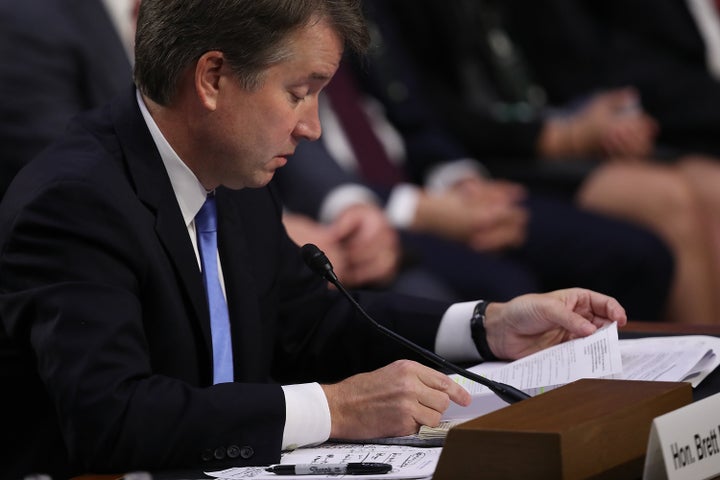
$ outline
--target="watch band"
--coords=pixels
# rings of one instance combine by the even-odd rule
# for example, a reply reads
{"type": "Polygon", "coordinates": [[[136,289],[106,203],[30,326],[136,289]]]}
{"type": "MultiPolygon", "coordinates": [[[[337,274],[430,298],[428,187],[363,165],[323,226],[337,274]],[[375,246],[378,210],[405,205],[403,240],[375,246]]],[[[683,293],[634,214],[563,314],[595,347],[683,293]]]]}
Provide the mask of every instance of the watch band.
{"type": "Polygon", "coordinates": [[[470,324],[471,328],[471,336],[483,361],[494,361],[498,359],[491,350],[487,341],[487,336],[484,323],[485,323],[485,312],[490,302],[482,300],[477,303],[474,309],[470,324]]]}

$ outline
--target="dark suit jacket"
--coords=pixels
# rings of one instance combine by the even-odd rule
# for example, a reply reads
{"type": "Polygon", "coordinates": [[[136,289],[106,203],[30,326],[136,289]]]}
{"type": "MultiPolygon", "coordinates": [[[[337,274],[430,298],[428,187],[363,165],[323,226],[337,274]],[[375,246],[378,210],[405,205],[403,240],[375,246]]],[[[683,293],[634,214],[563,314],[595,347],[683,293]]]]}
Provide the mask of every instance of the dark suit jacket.
{"type": "MultiPolygon", "coordinates": [[[[106,107],[74,121],[66,137],[19,173],[0,206],[0,337],[7,346],[3,365],[4,401],[16,403],[2,410],[14,416],[2,435],[15,441],[1,452],[12,455],[0,462],[0,477],[41,470],[61,476],[86,471],[121,471],[188,466],[206,468],[278,462],[285,416],[284,398],[278,382],[334,381],[357,371],[375,368],[407,353],[377,333],[303,264],[297,246],[287,237],[281,222],[281,206],[272,189],[218,190],[219,244],[230,312],[236,383],[212,386],[210,324],[199,269],[171,184],[132,94],[128,92],[106,107]]],[[[379,321],[431,349],[444,304],[368,293],[358,294],[359,300],[379,321]]]]}
{"type": "Polygon", "coordinates": [[[101,0],[0,0],[0,196],[19,169],[53,140],[60,136],[70,118],[81,111],[99,106],[120,92],[131,80],[131,66],[121,42],[101,0]]]}
{"type": "Polygon", "coordinates": [[[586,176],[595,166],[592,159],[577,159],[571,162],[547,163],[537,156],[537,144],[544,122],[545,104],[539,100],[529,101],[543,91],[534,83],[520,52],[510,58],[502,57],[490,47],[489,32],[503,26],[495,9],[486,11],[489,2],[477,0],[457,0],[449,3],[432,0],[367,0],[364,4],[377,41],[382,47],[371,49],[370,61],[362,64],[364,87],[384,104],[389,118],[407,134],[411,159],[409,166],[414,177],[422,176],[440,160],[447,160],[447,150],[455,149],[455,157],[470,156],[481,160],[494,176],[519,181],[538,191],[559,194],[571,199],[586,176]],[[430,136],[427,132],[429,125],[434,125],[430,136]]]}
{"type": "Polygon", "coordinates": [[[483,16],[479,0],[456,0],[452,2],[440,2],[433,0],[369,0],[365,2],[370,21],[378,24],[384,47],[373,53],[372,61],[383,61],[394,68],[383,67],[376,72],[370,67],[374,82],[387,85],[396,82],[407,83],[407,67],[395,59],[404,55],[412,62],[411,67],[420,78],[419,84],[426,92],[419,97],[439,115],[441,123],[451,131],[475,157],[480,158],[493,170],[506,159],[522,159],[526,163],[536,156],[537,139],[542,126],[542,120],[526,101],[527,90],[530,80],[519,64],[501,71],[494,67],[495,55],[488,49],[487,34],[492,25],[486,23],[490,16],[483,16]],[[519,108],[512,106],[521,102],[525,105],[522,115],[512,113],[519,108]]]}

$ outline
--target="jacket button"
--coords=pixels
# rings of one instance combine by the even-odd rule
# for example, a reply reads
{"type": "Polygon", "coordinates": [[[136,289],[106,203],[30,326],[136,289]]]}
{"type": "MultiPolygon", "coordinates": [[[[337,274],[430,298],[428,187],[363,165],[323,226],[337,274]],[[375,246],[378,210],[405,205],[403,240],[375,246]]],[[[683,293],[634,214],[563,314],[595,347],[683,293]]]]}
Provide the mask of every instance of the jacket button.
{"type": "Polygon", "coordinates": [[[225,458],[226,452],[224,448],[220,447],[219,447],[215,449],[214,454],[214,458],[218,460],[221,460],[225,458]]]}
{"type": "Polygon", "coordinates": [[[240,455],[243,459],[247,459],[251,458],[254,454],[254,451],[252,447],[248,446],[245,446],[240,449],[240,455]]]}
{"type": "Polygon", "coordinates": [[[202,461],[207,462],[213,459],[213,451],[209,449],[206,449],[202,451],[201,456],[202,461]]]}
{"type": "Polygon", "coordinates": [[[227,449],[227,455],[228,457],[233,459],[238,457],[241,453],[240,448],[236,445],[230,445],[227,449]]]}

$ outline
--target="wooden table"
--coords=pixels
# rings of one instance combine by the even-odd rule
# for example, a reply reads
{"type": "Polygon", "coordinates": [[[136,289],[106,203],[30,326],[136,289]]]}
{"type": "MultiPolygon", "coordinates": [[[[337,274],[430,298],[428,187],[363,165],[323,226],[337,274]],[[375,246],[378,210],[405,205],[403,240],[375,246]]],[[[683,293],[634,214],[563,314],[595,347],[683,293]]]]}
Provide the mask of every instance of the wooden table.
{"type": "Polygon", "coordinates": [[[720,336],[720,325],[694,325],[673,323],[661,322],[649,322],[629,321],[626,326],[619,329],[621,333],[625,331],[634,333],[663,334],[680,334],[709,335],[720,336]]]}

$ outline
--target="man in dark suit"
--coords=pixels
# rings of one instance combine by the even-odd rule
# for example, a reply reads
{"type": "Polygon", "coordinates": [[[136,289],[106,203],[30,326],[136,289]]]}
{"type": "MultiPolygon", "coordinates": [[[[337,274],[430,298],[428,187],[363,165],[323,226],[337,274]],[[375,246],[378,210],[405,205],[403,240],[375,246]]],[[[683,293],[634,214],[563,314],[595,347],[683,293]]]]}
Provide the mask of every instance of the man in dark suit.
{"type": "MultiPolygon", "coordinates": [[[[0,142],[2,153],[0,160],[0,197],[19,169],[51,142],[59,136],[70,118],[80,111],[99,106],[126,87],[131,79],[131,62],[125,45],[102,0],[81,1],[29,0],[20,2],[1,0],[0,5],[0,142]]],[[[132,27],[132,3],[127,3],[127,11],[118,14],[127,16],[128,30],[132,27]]]]}
{"type": "MultiPolygon", "coordinates": [[[[368,40],[357,1],[307,2],[296,0],[238,0],[230,1],[142,0],[138,25],[135,78],[137,86],[106,106],[74,121],[65,136],[18,174],[0,205],[0,336],[13,347],[3,360],[4,407],[3,436],[14,444],[3,448],[2,477],[17,477],[40,470],[62,478],[85,471],[106,472],[187,467],[201,469],[278,462],[281,449],[323,441],[329,437],[358,438],[409,434],[423,424],[436,424],[451,401],[467,405],[470,395],[445,375],[409,359],[411,355],[374,331],[341,297],[307,269],[281,224],[281,205],[268,183],[300,141],[318,138],[317,95],[336,71],[345,45],[361,51],[368,40]],[[203,237],[213,228],[204,211],[216,202],[218,250],[209,250],[203,237]],[[218,271],[219,298],[210,286],[209,271],[218,271]],[[217,341],[226,343],[227,358],[216,359],[217,341]]],[[[477,302],[456,305],[388,295],[356,293],[361,304],[382,323],[430,349],[470,362],[492,357],[516,358],[574,336],[590,334],[607,321],[626,322],[624,310],[613,298],[586,290],[574,289],[489,304],[471,339],[470,318],[477,302]]]]}

